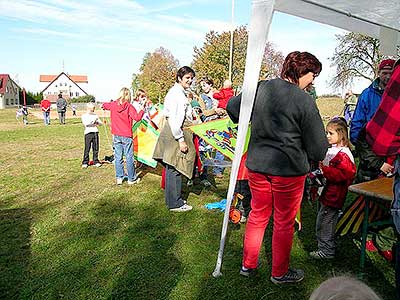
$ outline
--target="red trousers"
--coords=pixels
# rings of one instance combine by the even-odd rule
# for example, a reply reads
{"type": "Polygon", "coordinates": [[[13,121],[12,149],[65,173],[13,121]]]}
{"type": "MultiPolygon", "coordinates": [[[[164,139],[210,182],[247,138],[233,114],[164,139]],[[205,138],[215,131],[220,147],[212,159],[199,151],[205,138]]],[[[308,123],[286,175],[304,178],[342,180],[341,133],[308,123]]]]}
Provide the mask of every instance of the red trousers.
{"type": "Polygon", "coordinates": [[[252,209],[247,222],[244,240],[243,266],[247,268],[256,268],[258,263],[258,258],[264,235],[265,230],[272,212],[274,222],[273,226],[272,247],[272,276],[277,277],[284,275],[288,271],[294,231],[295,217],[301,203],[306,175],[289,177],[271,176],[266,174],[254,172],[249,169],[249,183],[252,196],[251,205],[252,209]]]}

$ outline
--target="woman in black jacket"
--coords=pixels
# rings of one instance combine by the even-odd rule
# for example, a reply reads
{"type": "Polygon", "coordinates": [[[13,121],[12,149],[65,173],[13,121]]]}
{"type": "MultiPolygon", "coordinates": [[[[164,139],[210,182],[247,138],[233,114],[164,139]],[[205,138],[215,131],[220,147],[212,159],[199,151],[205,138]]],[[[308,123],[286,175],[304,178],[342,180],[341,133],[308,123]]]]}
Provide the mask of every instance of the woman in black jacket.
{"type": "MultiPolygon", "coordinates": [[[[274,221],[272,241],[272,272],[271,281],[278,284],[301,281],[305,276],[302,270],[289,268],[290,254],[293,238],[295,217],[301,203],[306,174],[309,170],[309,161],[319,161],[324,159],[328,146],[323,124],[314,100],[304,90],[320,73],[322,66],[318,59],[310,53],[297,51],[289,54],[284,61],[280,78],[260,82],[257,89],[251,120],[251,135],[249,143],[246,165],[249,170],[249,183],[252,195],[251,210],[246,228],[244,243],[243,265],[240,274],[246,276],[252,275],[257,267],[259,254],[265,230],[272,212],[274,221]]],[[[241,94],[228,101],[227,110],[230,117],[234,122],[238,122],[240,110],[241,94]]]]}

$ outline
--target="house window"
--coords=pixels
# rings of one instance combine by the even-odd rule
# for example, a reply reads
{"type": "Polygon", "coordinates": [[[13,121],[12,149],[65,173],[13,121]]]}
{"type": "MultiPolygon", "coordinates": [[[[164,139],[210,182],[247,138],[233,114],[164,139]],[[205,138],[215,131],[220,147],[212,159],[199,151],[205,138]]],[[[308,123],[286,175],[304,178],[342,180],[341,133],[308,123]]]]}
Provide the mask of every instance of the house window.
{"type": "Polygon", "coordinates": [[[70,92],[70,97],[73,97],[73,92],[70,92]]]}
{"type": "Polygon", "coordinates": [[[6,99],[6,105],[9,105],[9,99],[6,99]]]}
{"type": "Polygon", "coordinates": [[[79,92],[76,92],[76,96],[79,96],[79,92]]]}

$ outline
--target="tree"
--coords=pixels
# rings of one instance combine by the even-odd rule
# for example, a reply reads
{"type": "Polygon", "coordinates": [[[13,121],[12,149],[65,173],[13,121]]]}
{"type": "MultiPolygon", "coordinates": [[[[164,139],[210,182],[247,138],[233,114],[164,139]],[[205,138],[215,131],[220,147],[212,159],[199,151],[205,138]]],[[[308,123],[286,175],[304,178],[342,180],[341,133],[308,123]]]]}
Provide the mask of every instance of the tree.
{"type": "Polygon", "coordinates": [[[331,81],[331,85],[335,88],[349,86],[355,78],[363,78],[372,82],[378,75],[378,66],[380,61],[385,58],[379,50],[380,43],[379,40],[371,37],[356,33],[348,33],[343,35],[336,35],[336,37],[338,44],[334,52],[333,57],[329,58],[332,63],[331,66],[336,67],[336,74],[331,81]]]}
{"type": "Polygon", "coordinates": [[[145,90],[150,99],[155,102],[164,98],[169,89],[174,83],[177,70],[179,67],[179,62],[174,57],[169,50],[162,47],[160,47],[152,53],[146,53],[143,59],[139,74],[133,74],[132,79],[132,88],[135,90],[139,88],[145,90]]]}
{"type": "MultiPolygon", "coordinates": [[[[229,63],[230,41],[230,32],[226,32],[218,33],[213,30],[206,34],[204,43],[201,48],[194,47],[194,59],[192,65],[196,73],[196,77],[199,78],[206,76],[213,79],[215,87],[221,87],[225,79],[229,78],[229,63]]],[[[247,49],[248,31],[246,26],[241,26],[234,30],[234,36],[232,74],[232,82],[235,87],[240,87],[243,82],[247,49]]],[[[283,54],[275,49],[271,43],[267,43],[261,68],[261,78],[271,78],[279,75],[279,71],[284,59],[283,54]]]]}
{"type": "MultiPolygon", "coordinates": [[[[42,94],[38,92],[36,93],[28,91],[27,90],[25,94],[26,98],[26,104],[28,105],[32,105],[36,103],[40,103],[40,102],[43,98],[42,94]]],[[[20,103],[23,104],[23,91],[21,90],[19,94],[20,99],[20,103]]]]}

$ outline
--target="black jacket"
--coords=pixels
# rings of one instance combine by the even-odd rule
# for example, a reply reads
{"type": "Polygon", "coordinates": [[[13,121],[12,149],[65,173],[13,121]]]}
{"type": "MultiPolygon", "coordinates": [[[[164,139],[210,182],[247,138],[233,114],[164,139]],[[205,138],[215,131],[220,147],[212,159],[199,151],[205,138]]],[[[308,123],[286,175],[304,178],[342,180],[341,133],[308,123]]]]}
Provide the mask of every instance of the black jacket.
{"type": "MultiPolygon", "coordinates": [[[[318,161],[323,160],[328,148],[328,143],[322,121],[319,112],[313,99],[296,85],[280,79],[275,79],[267,81],[261,81],[258,85],[251,120],[251,135],[249,143],[246,165],[250,170],[277,176],[297,176],[306,174],[309,170],[309,161],[318,161]]],[[[227,111],[233,122],[238,122],[240,110],[241,94],[228,101],[227,111]]]]}
{"type": "Polygon", "coordinates": [[[357,171],[357,182],[362,182],[371,180],[375,179],[382,173],[380,169],[384,163],[386,159],[386,157],[377,156],[372,150],[370,145],[366,142],[366,130],[364,125],[359,134],[355,146],[356,152],[359,158],[359,163],[357,171]]]}

